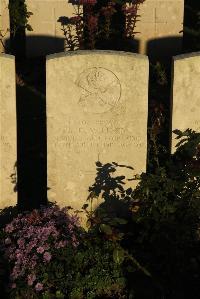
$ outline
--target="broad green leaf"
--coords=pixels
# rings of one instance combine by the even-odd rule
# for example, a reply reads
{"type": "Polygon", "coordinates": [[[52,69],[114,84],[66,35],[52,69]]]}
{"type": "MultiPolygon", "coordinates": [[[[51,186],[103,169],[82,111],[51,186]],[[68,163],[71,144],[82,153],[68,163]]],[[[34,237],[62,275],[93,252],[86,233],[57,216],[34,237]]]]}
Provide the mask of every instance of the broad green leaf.
{"type": "Polygon", "coordinates": [[[99,229],[101,233],[102,232],[106,234],[109,235],[113,234],[112,233],[112,229],[109,225],[105,224],[101,224],[99,229]]]}
{"type": "Polygon", "coordinates": [[[113,258],[115,262],[115,263],[120,264],[124,261],[125,255],[125,253],[123,249],[121,248],[116,248],[113,253],[113,258]]]}
{"type": "Polygon", "coordinates": [[[113,219],[119,224],[123,225],[127,224],[127,220],[124,220],[126,219],[116,217],[116,218],[113,219]]]}
{"type": "Polygon", "coordinates": [[[56,298],[61,299],[65,298],[64,297],[64,296],[61,291],[57,291],[56,294],[56,298]]]}

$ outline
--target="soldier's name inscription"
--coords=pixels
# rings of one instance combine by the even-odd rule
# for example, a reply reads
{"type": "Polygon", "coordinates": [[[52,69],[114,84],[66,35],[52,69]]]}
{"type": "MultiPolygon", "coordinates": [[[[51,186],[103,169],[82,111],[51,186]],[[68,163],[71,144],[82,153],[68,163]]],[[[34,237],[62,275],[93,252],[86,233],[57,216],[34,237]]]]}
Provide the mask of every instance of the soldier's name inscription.
{"type": "Polygon", "coordinates": [[[59,147],[66,148],[66,150],[77,150],[81,148],[82,151],[87,150],[91,147],[101,149],[115,147],[135,147],[139,148],[143,146],[142,140],[139,135],[134,134],[133,128],[133,123],[130,121],[126,123],[126,126],[122,126],[117,122],[114,124],[107,121],[96,122],[84,121],[86,120],[76,122],[76,127],[73,123],[73,121],[68,121],[66,125],[59,135],[56,139],[54,143],[55,148],[59,147]]]}

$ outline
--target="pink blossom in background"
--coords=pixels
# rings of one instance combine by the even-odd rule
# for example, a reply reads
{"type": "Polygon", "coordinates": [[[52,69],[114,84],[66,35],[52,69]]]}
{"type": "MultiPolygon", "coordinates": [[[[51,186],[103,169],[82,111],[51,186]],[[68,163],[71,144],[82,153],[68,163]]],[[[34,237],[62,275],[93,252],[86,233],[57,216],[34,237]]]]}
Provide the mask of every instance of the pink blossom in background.
{"type": "Polygon", "coordinates": [[[82,20],[80,16],[73,16],[75,17],[70,17],[69,20],[71,24],[75,25],[81,21],[82,20]]]}
{"type": "Polygon", "coordinates": [[[14,227],[12,223],[11,223],[7,225],[6,224],[5,231],[7,233],[12,233],[14,229],[14,227]]]}
{"type": "Polygon", "coordinates": [[[29,274],[27,278],[27,282],[29,286],[32,286],[34,282],[36,279],[36,275],[34,274],[29,274]]]}
{"type": "Polygon", "coordinates": [[[23,249],[24,248],[25,240],[24,238],[20,238],[19,240],[18,238],[17,244],[20,246],[18,247],[23,249]]]}
{"type": "Polygon", "coordinates": [[[98,25],[98,17],[96,16],[91,16],[93,15],[89,16],[88,21],[88,25],[91,30],[96,30],[96,29],[98,25]]]}
{"type": "Polygon", "coordinates": [[[45,251],[43,247],[39,246],[41,247],[38,247],[36,251],[38,251],[36,252],[41,254],[45,251]]]}
{"type": "Polygon", "coordinates": [[[50,261],[52,257],[50,253],[49,252],[45,252],[43,255],[44,261],[49,262],[50,261]]]}
{"type": "Polygon", "coordinates": [[[43,289],[43,284],[41,283],[37,283],[35,286],[35,290],[38,291],[42,291],[43,289]]]}
{"type": "Polygon", "coordinates": [[[55,244],[55,247],[56,249],[63,248],[67,245],[67,241],[66,240],[62,241],[64,240],[60,241],[59,242],[55,244]]]}
{"type": "Polygon", "coordinates": [[[131,14],[135,15],[137,12],[137,8],[134,6],[130,6],[128,7],[124,6],[123,9],[124,13],[127,14],[131,14]]]}

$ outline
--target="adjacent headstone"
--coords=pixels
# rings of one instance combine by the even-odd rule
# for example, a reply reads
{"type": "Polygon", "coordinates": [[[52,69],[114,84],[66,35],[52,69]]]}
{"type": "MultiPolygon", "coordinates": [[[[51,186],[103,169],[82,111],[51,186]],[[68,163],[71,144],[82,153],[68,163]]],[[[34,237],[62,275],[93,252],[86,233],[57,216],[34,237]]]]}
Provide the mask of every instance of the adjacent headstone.
{"type": "Polygon", "coordinates": [[[147,134],[148,84],[148,58],[142,55],[122,52],[106,51],[78,51],[51,55],[47,57],[47,136],[48,182],[48,200],[57,201],[61,206],[70,205],[79,210],[85,202],[88,195],[88,187],[94,183],[96,172],[95,162],[100,161],[104,163],[115,162],[134,167],[134,171],[129,174],[132,178],[134,174],[145,172],[146,168],[147,134]]]}
{"type": "Polygon", "coordinates": [[[2,54],[0,54],[0,134],[1,138],[0,145],[0,209],[9,206],[16,205],[17,201],[17,195],[15,191],[14,193],[16,174],[16,161],[17,157],[16,134],[16,99],[15,76],[15,60],[13,56],[2,54]]]}
{"type": "Polygon", "coordinates": [[[9,40],[10,36],[9,31],[10,27],[9,12],[8,6],[9,4],[9,0],[1,0],[0,3],[0,40],[1,38],[0,47],[0,53],[4,53],[5,51],[5,47],[8,47],[9,45],[9,40]]]}
{"type": "MultiPolygon", "coordinates": [[[[172,84],[173,88],[172,97],[172,130],[178,129],[183,131],[189,128],[194,130],[200,133],[200,52],[197,52],[173,57],[173,61],[172,84]]],[[[177,141],[175,138],[176,136],[174,133],[172,136],[172,152],[174,152],[177,141]]]]}

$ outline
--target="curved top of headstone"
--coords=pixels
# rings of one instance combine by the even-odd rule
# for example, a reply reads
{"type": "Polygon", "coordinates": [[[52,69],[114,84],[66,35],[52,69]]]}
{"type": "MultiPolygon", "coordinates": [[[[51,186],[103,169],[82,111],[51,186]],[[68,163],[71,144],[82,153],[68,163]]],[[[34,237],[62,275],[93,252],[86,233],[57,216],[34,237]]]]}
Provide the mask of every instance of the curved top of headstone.
{"type": "Polygon", "coordinates": [[[136,53],[121,51],[103,50],[79,50],[75,51],[70,51],[58,53],[53,54],[49,55],[46,56],[46,60],[48,60],[56,58],[61,58],[69,56],[84,55],[92,54],[109,55],[127,56],[132,56],[139,59],[148,59],[148,56],[136,53]]]}
{"type": "Polygon", "coordinates": [[[8,54],[0,53],[0,57],[11,59],[15,59],[15,56],[13,55],[8,54]]]}
{"type": "Polygon", "coordinates": [[[196,52],[192,52],[178,55],[172,57],[174,61],[176,60],[180,60],[187,59],[195,57],[200,56],[200,51],[196,52]]]}

